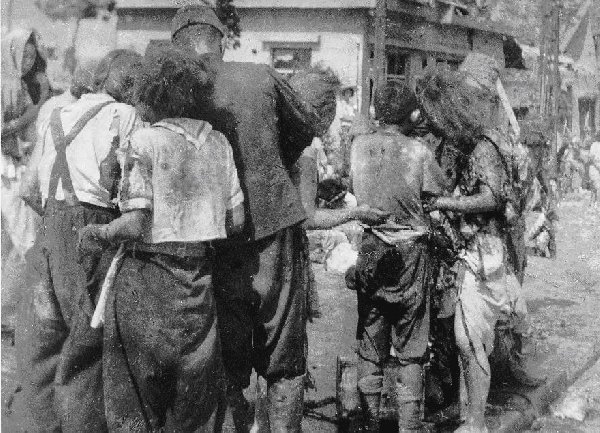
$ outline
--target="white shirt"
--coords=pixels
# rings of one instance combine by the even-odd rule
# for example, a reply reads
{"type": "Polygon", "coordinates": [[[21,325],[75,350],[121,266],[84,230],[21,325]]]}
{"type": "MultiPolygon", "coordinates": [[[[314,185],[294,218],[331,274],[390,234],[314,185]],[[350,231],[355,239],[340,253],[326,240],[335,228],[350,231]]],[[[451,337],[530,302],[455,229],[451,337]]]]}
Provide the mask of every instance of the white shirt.
{"type": "MultiPolygon", "coordinates": [[[[84,94],[79,100],[62,108],[61,117],[65,137],[82,116],[96,105],[109,101],[113,103],[102,108],[100,112],[86,124],[82,130],[68,146],[66,152],[69,169],[75,193],[79,201],[106,208],[115,206],[116,197],[112,197],[108,187],[111,179],[107,178],[106,173],[101,173],[101,166],[103,162],[115,157],[119,148],[126,148],[132,132],[139,127],[140,123],[133,107],[126,104],[116,102],[109,94],[84,94]]],[[[48,199],[50,178],[53,165],[56,157],[56,153],[51,131],[50,122],[47,122],[43,131],[43,138],[40,142],[43,146],[41,160],[38,166],[38,175],[43,203],[48,199]]],[[[64,194],[60,180],[55,198],[59,200],[64,200],[64,194]]]]}
{"type": "Polygon", "coordinates": [[[144,242],[150,243],[173,242],[203,242],[226,237],[225,222],[226,211],[240,205],[244,199],[239,181],[231,147],[224,135],[214,130],[208,122],[190,119],[167,119],[147,128],[140,129],[133,134],[124,164],[119,208],[124,212],[140,209],[152,209],[152,227],[144,236],[144,242]]]}

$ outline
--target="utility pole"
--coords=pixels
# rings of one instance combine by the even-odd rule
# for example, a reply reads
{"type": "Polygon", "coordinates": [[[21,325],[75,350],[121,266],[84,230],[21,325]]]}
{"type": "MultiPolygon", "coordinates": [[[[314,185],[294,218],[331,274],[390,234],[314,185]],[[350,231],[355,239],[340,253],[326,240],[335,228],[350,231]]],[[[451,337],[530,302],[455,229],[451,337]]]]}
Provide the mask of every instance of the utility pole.
{"type": "Polygon", "coordinates": [[[374,49],[373,80],[373,93],[385,83],[385,47],[386,25],[386,0],[377,0],[374,19],[374,34],[375,38],[374,49]]]}
{"type": "Polygon", "coordinates": [[[552,133],[551,148],[551,163],[553,171],[557,169],[557,164],[556,157],[557,153],[558,115],[558,109],[561,90],[561,85],[559,69],[560,41],[560,13],[562,6],[561,0],[539,0],[541,16],[539,70],[540,108],[540,114],[545,118],[550,120],[552,133]]]}

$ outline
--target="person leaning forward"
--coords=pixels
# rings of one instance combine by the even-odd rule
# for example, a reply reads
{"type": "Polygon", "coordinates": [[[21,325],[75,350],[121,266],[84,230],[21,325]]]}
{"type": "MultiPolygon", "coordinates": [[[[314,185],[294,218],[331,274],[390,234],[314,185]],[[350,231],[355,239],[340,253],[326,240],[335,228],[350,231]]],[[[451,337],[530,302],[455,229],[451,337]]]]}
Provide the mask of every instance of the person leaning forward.
{"type": "Polygon", "coordinates": [[[300,265],[303,239],[300,224],[306,217],[299,194],[290,177],[289,168],[316,134],[317,117],[312,108],[301,102],[293,91],[273,69],[265,65],[246,63],[222,62],[222,43],[225,29],[211,8],[193,6],[179,9],[172,21],[172,40],[176,46],[194,52],[202,58],[214,75],[214,90],[209,104],[199,103],[199,117],[208,120],[215,129],[225,134],[233,148],[235,161],[246,200],[246,229],[243,236],[217,247],[214,274],[214,285],[228,386],[228,399],[237,429],[242,432],[248,429],[245,423],[247,405],[241,390],[248,386],[252,367],[268,381],[269,422],[274,431],[300,431],[303,402],[303,381],[305,372],[306,274],[300,265]]]}
{"type": "Polygon", "coordinates": [[[123,166],[123,180],[120,190],[119,201],[123,216],[107,225],[92,225],[80,230],[80,249],[82,253],[91,253],[116,242],[126,241],[124,257],[117,271],[107,304],[104,343],[105,402],[109,428],[111,432],[218,431],[224,407],[225,385],[218,332],[215,301],[211,285],[214,257],[211,243],[243,228],[243,199],[231,148],[223,134],[213,130],[209,122],[190,118],[195,102],[193,91],[206,92],[211,83],[198,60],[173,49],[144,59],[143,71],[136,80],[135,89],[136,98],[152,126],[137,130],[132,136],[123,166]]]}
{"type": "Polygon", "coordinates": [[[78,101],[55,110],[36,149],[39,154],[38,162],[29,168],[35,172],[26,177],[40,188],[44,218],[31,257],[32,299],[25,305],[24,332],[17,334],[23,388],[35,426],[34,431],[99,432],[107,431],[102,384],[102,331],[89,327],[96,299],[114,250],[97,257],[79,261],[76,254],[77,230],[87,224],[108,222],[119,216],[114,201],[120,176],[117,151],[126,145],[132,133],[140,124],[133,106],[129,105],[129,87],[141,56],[129,50],[114,50],[101,61],[94,74],[94,93],[85,93],[78,101]]]}

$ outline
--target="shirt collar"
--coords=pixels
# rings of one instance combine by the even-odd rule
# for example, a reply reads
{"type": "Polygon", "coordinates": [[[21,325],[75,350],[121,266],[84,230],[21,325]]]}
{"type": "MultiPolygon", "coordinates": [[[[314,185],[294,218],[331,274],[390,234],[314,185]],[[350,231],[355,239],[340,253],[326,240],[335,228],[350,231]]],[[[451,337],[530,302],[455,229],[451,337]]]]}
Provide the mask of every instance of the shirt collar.
{"type": "Polygon", "coordinates": [[[205,142],[209,134],[212,130],[212,126],[207,122],[195,119],[181,118],[171,118],[169,119],[164,119],[154,124],[153,126],[162,127],[181,135],[188,141],[192,143],[199,150],[205,142]]]}

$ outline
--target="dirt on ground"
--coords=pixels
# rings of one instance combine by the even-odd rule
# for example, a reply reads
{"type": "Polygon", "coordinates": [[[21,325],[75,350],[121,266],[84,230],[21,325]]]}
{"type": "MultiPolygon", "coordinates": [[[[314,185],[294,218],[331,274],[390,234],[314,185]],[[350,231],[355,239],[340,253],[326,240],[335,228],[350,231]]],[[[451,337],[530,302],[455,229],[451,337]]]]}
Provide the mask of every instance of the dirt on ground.
{"type": "MultiPolygon", "coordinates": [[[[585,200],[564,201],[558,210],[560,219],[557,225],[558,254],[555,260],[530,256],[524,289],[538,346],[543,350],[545,345],[555,337],[576,341],[597,341],[600,322],[600,210],[589,209],[585,200]]],[[[335,398],[336,360],[338,356],[354,357],[356,322],[356,294],[345,288],[343,275],[326,271],[322,265],[315,264],[314,269],[321,305],[322,317],[308,325],[309,344],[308,369],[315,387],[306,393],[306,406],[303,428],[306,432],[337,432],[335,398]]],[[[8,432],[26,432],[26,425],[23,421],[23,408],[17,392],[16,361],[14,350],[7,340],[2,340],[2,430],[8,432]]],[[[579,428],[583,431],[600,431],[600,427],[590,430],[585,428],[587,423],[599,423],[600,402],[596,402],[588,411],[586,421],[580,423],[558,420],[553,417],[538,420],[534,428],[543,431],[579,431],[572,428],[579,428]],[[561,422],[569,424],[563,430],[561,422]]],[[[569,352],[562,357],[566,369],[569,362],[569,352]]],[[[254,392],[252,385],[247,394],[252,400],[254,392]]]]}

